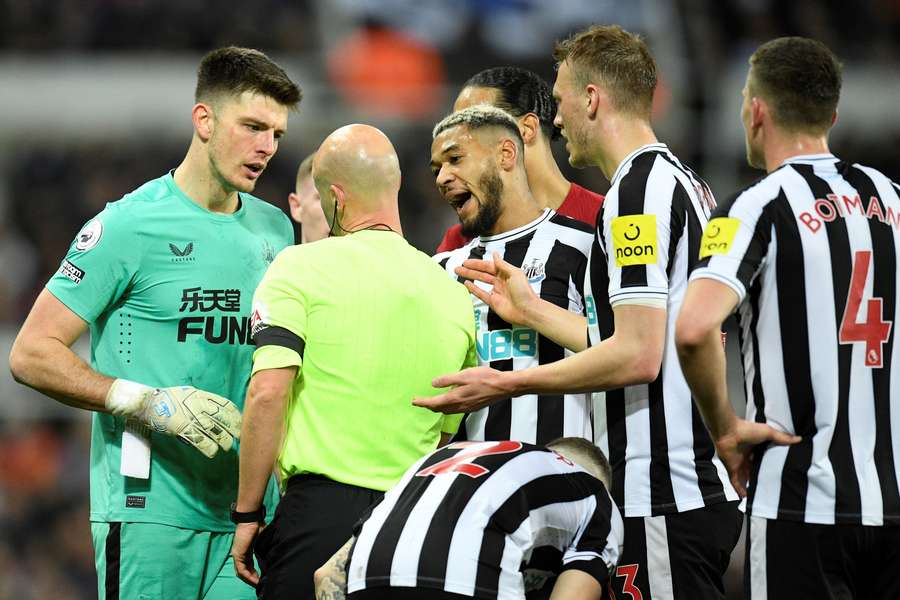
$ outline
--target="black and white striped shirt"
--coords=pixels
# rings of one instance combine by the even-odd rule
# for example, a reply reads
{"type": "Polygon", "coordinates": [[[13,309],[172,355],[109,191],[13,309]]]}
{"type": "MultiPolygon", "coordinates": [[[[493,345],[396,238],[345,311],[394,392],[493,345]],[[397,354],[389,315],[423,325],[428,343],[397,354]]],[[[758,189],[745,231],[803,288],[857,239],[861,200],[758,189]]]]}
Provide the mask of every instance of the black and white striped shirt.
{"type": "Polygon", "coordinates": [[[748,404],[747,418],[803,437],[802,442],[789,447],[773,446],[756,455],[747,510],[754,516],[825,524],[846,523],[869,525],[900,524],[900,420],[900,353],[893,352],[898,310],[898,249],[900,245],[900,202],[897,185],[874,169],[845,162],[827,154],[795,157],[719,208],[704,234],[701,253],[704,258],[691,278],[709,277],[729,285],[741,299],[738,308],[748,404]]]}
{"type": "Polygon", "coordinates": [[[572,568],[587,572],[604,584],[618,560],[624,531],[621,517],[602,482],[558,454],[544,448],[512,441],[488,442],[458,442],[438,450],[417,462],[356,527],[356,540],[351,551],[348,569],[348,592],[377,587],[410,587],[427,588],[486,599],[520,599],[525,597],[521,570],[527,568],[532,558],[540,553],[543,564],[549,554],[555,554],[556,572],[572,568]]]}
{"type": "Polygon", "coordinates": [[[679,364],[674,342],[675,323],[683,298],[690,269],[697,262],[701,236],[713,201],[707,186],[689,169],[682,165],[663,143],[644,145],[625,158],[614,173],[601,213],[589,263],[589,274],[585,286],[590,341],[593,346],[614,334],[613,307],[621,303],[647,303],[667,309],[667,328],[661,369],[658,378],[650,384],[631,386],[594,395],[595,441],[609,458],[613,471],[613,495],[626,517],[647,516],[681,512],[737,498],[694,402],[679,364]]]}
{"type": "MultiPolygon", "coordinates": [[[[579,314],[584,310],[583,285],[592,238],[589,226],[546,208],[537,219],[516,229],[496,235],[476,238],[462,248],[435,255],[435,259],[455,278],[454,269],[470,258],[490,258],[495,251],[508,262],[524,270],[535,293],[543,299],[579,314]]],[[[530,443],[546,444],[562,436],[592,439],[590,394],[529,394],[499,401],[490,406],[466,415],[455,440],[518,440],[530,443]]],[[[473,294],[479,364],[501,370],[520,370],[557,361],[573,353],[529,328],[510,325],[473,294]]],[[[486,290],[491,286],[477,282],[486,290]]]]}

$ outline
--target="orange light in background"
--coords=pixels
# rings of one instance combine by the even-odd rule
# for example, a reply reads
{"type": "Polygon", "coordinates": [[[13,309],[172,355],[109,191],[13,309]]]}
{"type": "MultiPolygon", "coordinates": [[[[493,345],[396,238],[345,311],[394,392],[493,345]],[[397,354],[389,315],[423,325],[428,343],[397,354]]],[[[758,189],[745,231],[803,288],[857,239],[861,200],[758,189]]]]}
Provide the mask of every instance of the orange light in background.
{"type": "Polygon", "coordinates": [[[443,61],[437,50],[430,46],[394,30],[378,28],[362,28],[332,48],[328,57],[328,75],[347,102],[356,109],[386,117],[420,118],[433,115],[440,106],[445,74],[443,61]]]}

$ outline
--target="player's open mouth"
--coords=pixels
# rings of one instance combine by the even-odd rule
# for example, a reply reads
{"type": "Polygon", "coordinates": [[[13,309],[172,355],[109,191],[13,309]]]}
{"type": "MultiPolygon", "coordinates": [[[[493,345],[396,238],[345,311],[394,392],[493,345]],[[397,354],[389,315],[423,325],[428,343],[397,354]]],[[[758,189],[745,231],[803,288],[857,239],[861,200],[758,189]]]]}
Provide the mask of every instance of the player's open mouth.
{"type": "Polygon", "coordinates": [[[472,197],[471,192],[465,191],[461,191],[446,195],[447,200],[453,209],[459,212],[472,197]]]}
{"type": "Polygon", "coordinates": [[[244,164],[243,166],[249,173],[250,177],[254,179],[258,177],[261,174],[265,167],[265,165],[261,163],[244,164]]]}

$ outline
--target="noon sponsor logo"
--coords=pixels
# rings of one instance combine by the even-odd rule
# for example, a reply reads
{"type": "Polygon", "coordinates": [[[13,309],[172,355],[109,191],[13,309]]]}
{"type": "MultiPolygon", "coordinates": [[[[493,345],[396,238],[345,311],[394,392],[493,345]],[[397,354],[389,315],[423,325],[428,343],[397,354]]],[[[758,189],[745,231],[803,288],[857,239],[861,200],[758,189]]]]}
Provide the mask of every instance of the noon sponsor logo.
{"type": "Polygon", "coordinates": [[[740,224],[739,220],[735,218],[725,217],[719,217],[710,220],[702,235],[700,246],[700,258],[704,258],[712,255],[722,255],[728,253],[734,240],[740,224]]]}
{"type": "Polygon", "coordinates": [[[656,215],[633,215],[618,217],[612,220],[611,226],[615,259],[618,266],[627,266],[657,263],[657,248],[656,215]]]}

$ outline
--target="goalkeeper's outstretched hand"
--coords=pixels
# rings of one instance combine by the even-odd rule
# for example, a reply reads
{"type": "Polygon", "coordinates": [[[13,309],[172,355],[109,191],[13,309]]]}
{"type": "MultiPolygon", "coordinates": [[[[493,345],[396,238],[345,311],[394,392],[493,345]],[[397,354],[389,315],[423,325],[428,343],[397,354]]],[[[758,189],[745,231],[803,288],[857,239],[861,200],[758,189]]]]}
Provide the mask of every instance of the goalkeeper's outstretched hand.
{"type": "Polygon", "coordinates": [[[189,386],[180,386],[164,388],[154,388],[122,379],[116,379],[107,394],[106,405],[113,414],[136,420],[151,427],[155,432],[179,437],[209,458],[213,458],[220,448],[226,451],[232,448],[233,440],[240,437],[241,417],[239,409],[229,400],[221,396],[189,386]]]}

